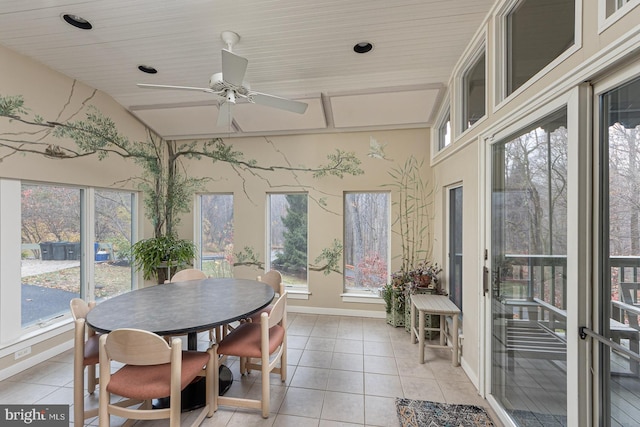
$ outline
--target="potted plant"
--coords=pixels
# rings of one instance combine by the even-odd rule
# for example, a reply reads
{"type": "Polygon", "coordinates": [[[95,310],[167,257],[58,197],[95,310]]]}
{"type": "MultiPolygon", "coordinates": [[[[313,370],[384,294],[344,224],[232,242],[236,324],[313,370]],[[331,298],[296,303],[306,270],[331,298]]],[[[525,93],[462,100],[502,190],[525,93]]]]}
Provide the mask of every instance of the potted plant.
{"type": "Polygon", "coordinates": [[[136,268],[142,270],[144,279],[149,280],[153,278],[157,278],[158,284],[163,283],[167,280],[177,271],[191,265],[196,256],[196,247],[194,243],[188,240],[175,238],[173,235],[164,235],[157,237],[141,240],[132,245],[131,250],[136,268]]]}
{"type": "Polygon", "coordinates": [[[427,181],[423,179],[423,161],[419,161],[411,155],[404,164],[393,169],[389,173],[393,182],[384,186],[394,188],[398,195],[398,199],[393,205],[396,210],[396,216],[393,223],[397,230],[401,243],[401,268],[392,274],[390,283],[383,287],[380,292],[382,297],[385,301],[387,313],[387,322],[393,326],[404,326],[409,329],[410,295],[419,292],[442,293],[438,276],[442,270],[437,264],[430,261],[431,249],[431,209],[433,202],[433,190],[427,181]]]}

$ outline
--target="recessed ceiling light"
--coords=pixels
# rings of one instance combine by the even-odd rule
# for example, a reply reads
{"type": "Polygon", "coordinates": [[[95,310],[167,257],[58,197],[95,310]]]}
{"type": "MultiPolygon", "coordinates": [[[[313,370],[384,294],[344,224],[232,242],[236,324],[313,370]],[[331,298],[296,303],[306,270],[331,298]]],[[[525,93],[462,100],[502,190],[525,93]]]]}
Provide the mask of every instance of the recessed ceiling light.
{"type": "Polygon", "coordinates": [[[88,30],[92,29],[92,24],[85,19],[79,16],[71,14],[65,14],[61,17],[65,20],[64,21],[73,26],[81,29],[88,30]]]}
{"type": "Polygon", "coordinates": [[[360,54],[366,53],[372,50],[373,46],[370,42],[361,42],[354,45],[353,50],[357,53],[362,53],[360,54]]]}
{"type": "Polygon", "coordinates": [[[145,73],[152,74],[156,74],[158,71],[153,67],[145,65],[139,65],[138,68],[141,71],[145,73]]]}

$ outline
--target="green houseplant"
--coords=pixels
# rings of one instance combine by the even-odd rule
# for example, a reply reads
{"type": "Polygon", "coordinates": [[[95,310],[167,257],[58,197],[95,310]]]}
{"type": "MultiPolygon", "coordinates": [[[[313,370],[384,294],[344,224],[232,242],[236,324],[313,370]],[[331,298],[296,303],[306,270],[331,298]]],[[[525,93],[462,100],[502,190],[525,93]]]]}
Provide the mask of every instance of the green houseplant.
{"type": "Polygon", "coordinates": [[[153,278],[157,278],[158,283],[163,283],[173,275],[177,270],[182,269],[191,264],[196,255],[196,247],[194,243],[188,240],[183,239],[179,239],[171,235],[165,235],[157,237],[141,240],[132,245],[131,250],[136,268],[142,270],[144,279],[149,280],[153,278]]]}
{"type": "Polygon", "coordinates": [[[430,225],[431,217],[430,212],[433,201],[433,191],[428,182],[422,178],[424,162],[410,156],[403,164],[393,169],[389,173],[392,179],[392,183],[386,185],[398,193],[398,199],[393,205],[397,212],[394,221],[401,243],[401,259],[402,263],[400,269],[392,274],[390,283],[381,288],[380,293],[385,302],[388,323],[393,326],[403,326],[408,327],[407,322],[410,307],[409,303],[410,295],[419,292],[442,293],[438,276],[442,269],[437,264],[430,261],[432,236],[430,225]]]}

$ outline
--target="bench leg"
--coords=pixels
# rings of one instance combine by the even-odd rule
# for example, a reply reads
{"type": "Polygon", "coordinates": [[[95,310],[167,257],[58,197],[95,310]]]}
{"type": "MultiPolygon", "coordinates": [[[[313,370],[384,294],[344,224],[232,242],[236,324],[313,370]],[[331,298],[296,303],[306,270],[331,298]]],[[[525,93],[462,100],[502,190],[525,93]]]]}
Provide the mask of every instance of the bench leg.
{"type": "Polygon", "coordinates": [[[419,353],[419,363],[424,364],[425,360],[424,361],[425,345],[425,334],[424,330],[425,326],[425,312],[419,309],[419,324],[418,331],[419,353]]]}

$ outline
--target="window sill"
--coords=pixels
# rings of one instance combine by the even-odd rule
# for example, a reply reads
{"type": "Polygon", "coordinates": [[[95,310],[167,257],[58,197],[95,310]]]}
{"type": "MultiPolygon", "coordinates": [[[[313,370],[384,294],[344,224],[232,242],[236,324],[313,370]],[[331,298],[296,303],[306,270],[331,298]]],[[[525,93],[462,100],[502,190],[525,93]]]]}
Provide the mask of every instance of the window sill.
{"type": "Polygon", "coordinates": [[[341,296],[343,302],[354,303],[379,304],[384,305],[385,303],[383,299],[377,295],[372,294],[352,293],[342,293],[341,296]]]}
{"type": "Polygon", "coordinates": [[[285,289],[287,293],[287,299],[308,300],[311,294],[308,290],[294,289],[285,289]]]}

